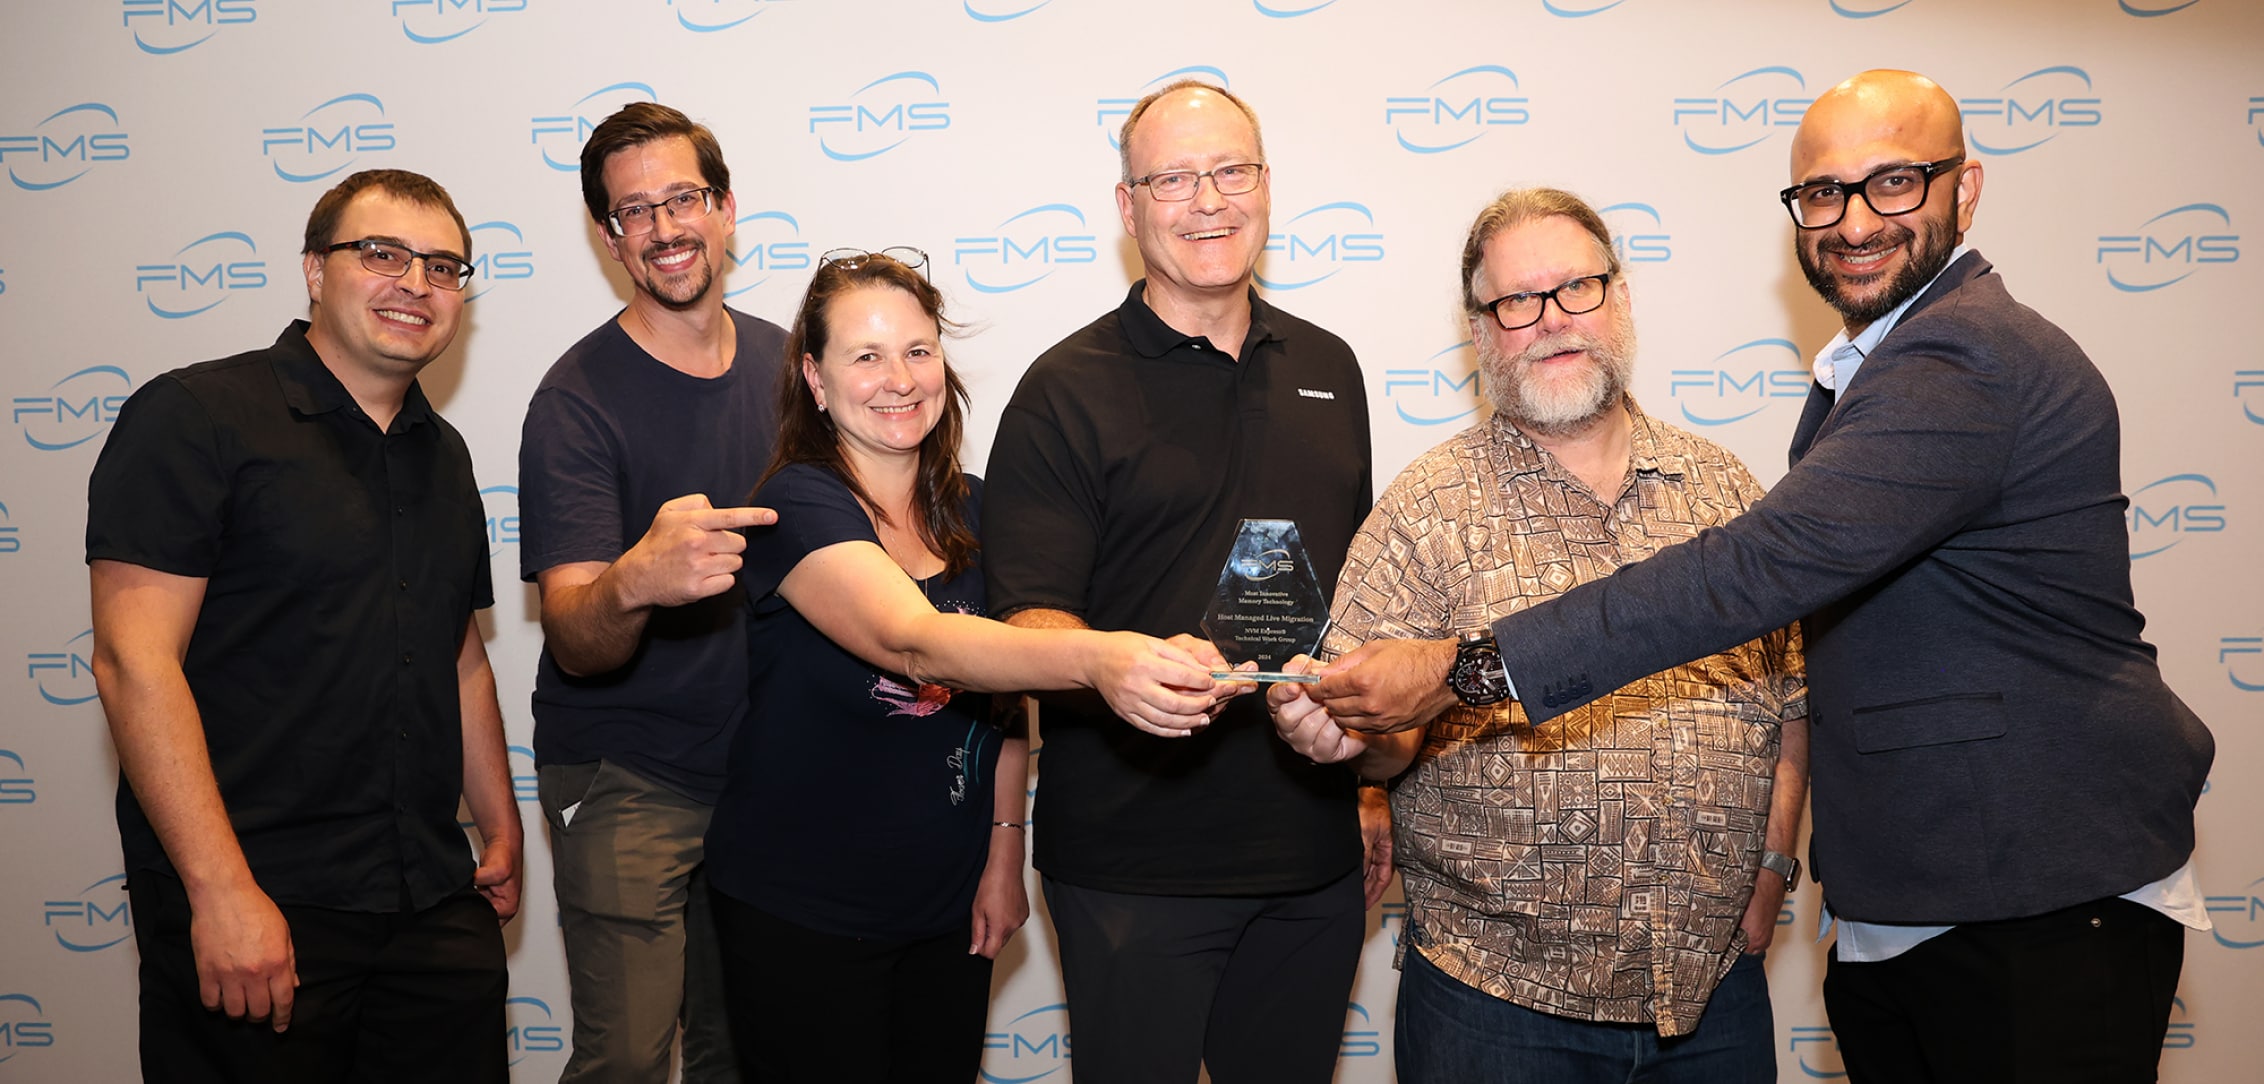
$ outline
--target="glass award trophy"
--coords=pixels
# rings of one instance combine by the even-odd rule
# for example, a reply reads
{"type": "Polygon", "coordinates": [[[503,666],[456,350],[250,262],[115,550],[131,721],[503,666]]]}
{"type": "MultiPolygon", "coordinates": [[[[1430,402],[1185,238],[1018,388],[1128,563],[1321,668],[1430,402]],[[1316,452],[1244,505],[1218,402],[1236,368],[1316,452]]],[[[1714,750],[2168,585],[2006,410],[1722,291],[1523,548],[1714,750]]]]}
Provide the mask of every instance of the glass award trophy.
{"type": "Polygon", "coordinates": [[[1313,683],[1318,676],[1283,673],[1281,667],[1298,654],[1313,655],[1327,626],[1328,606],[1293,520],[1243,519],[1201,627],[1205,634],[1231,665],[1255,661],[1258,671],[1234,670],[1212,672],[1214,680],[1313,683]]]}

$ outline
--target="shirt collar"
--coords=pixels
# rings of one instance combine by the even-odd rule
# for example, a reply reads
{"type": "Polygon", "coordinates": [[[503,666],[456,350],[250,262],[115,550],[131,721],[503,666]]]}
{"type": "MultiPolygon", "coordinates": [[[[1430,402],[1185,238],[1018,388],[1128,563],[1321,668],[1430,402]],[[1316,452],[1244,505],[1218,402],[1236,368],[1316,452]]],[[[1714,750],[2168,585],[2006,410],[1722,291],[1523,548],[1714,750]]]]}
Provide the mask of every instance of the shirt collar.
{"type": "Polygon", "coordinates": [[[1953,251],[1941,270],[1922,287],[1859,334],[1851,338],[1844,328],[1814,357],[1813,370],[1816,382],[1823,387],[1837,391],[1845,388],[1863,361],[1894,328],[1917,300],[1928,292],[1943,273],[1969,252],[1971,246],[1961,243],[1953,251]]]}
{"type": "MultiPolygon", "coordinates": [[[[1145,278],[1133,283],[1119,312],[1126,339],[1137,354],[1150,359],[1160,358],[1179,348],[1195,343],[1207,351],[1216,349],[1205,337],[1185,334],[1167,324],[1144,300],[1145,278]]],[[[1270,327],[1272,308],[1252,287],[1247,295],[1251,309],[1250,326],[1243,347],[1255,346],[1279,337],[1270,327]]],[[[1240,352],[1246,358],[1248,349],[1240,352]]]]}
{"type": "MultiPolygon", "coordinates": [[[[358,413],[360,408],[350,393],[323,362],[307,338],[310,322],[295,319],[279,336],[273,348],[271,364],[287,404],[295,413],[311,416],[349,409],[358,413]]],[[[395,431],[402,431],[431,417],[430,405],[417,382],[411,382],[394,425],[395,431]]]]}
{"type": "MultiPolygon", "coordinates": [[[[1685,477],[1693,467],[1689,455],[1672,447],[1662,437],[1659,425],[1644,413],[1631,396],[1623,393],[1622,402],[1631,422],[1630,473],[1651,473],[1675,477],[1685,477]]],[[[1488,423],[1490,439],[1501,455],[1500,463],[1508,476],[1546,472],[1557,460],[1536,444],[1502,413],[1493,412],[1488,423]]],[[[1570,475],[1559,463],[1556,470],[1569,479],[1570,475]]]]}

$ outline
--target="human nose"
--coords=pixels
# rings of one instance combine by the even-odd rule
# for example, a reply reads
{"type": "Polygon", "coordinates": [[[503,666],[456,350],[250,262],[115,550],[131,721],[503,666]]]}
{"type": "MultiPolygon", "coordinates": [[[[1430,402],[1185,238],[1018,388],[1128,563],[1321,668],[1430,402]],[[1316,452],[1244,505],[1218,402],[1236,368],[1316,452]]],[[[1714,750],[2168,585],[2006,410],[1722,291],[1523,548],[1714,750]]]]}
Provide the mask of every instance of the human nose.
{"type": "Polygon", "coordinates": [[[399,289],[420,296],[430,292],[432,288],[428,274],[428,266],[424,257],[420,255],[412,255],[403,273],[396,281],[399,289]]]}
{"type": "Polygon", "coordinates": [[[1868,193],[1860,189],[1849,191],[1841,219],[1834,227],[1842,239],[1852,245],[1860,245],[1884,228],[1885,219],[1872,208],[1868,193]]]}
{"type": "Polygon", "coordinates": [[[1208,211],[1224,207],[1227,197],[1218,189],[1216,177],[1212,173],[1204,172],[1198,174],[1195,180],[1192,200],[1199,209],[1208,211]]]}
{"type": "Polygon", "coordinates": [[[903,356],[898,356],[887,359],[882,376],[884,389],[899,394],[908,394],[915,385],[910,364],[903,356]]]}
{"type": "Polygon", "coordinates": [[[1552,292],[1543,297],[1535,325],[1544,333],[1552,333],[1568,326],[1572,320],[1572,315],[1565,310],[1558,294],[1552,292]]]}

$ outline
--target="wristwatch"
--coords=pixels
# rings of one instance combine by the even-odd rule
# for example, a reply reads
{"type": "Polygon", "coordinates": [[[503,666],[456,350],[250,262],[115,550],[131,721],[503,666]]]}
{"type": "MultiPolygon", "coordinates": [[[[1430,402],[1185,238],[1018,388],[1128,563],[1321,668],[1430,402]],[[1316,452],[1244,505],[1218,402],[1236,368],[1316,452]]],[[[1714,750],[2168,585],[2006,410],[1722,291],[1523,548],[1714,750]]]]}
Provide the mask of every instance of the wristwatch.
{"type": "Polygon", "coordinates": [[[1778,873],[1784,880],[1786,892],[1790,893],[1796,888],[1800,878],[1801,864],[1797,858],[1779,852],[1764,850],[1759,861],[1760,868],[1778,873]]]}
{"type": "Polygon", "coordinates": [[[1447,676],[1447,684],[1462,703],[1472,706],[1488,706],[1510,698],[1511,689],[1497,643],[1488,628],[1461,632],[1453,664],[1447,676]]]}

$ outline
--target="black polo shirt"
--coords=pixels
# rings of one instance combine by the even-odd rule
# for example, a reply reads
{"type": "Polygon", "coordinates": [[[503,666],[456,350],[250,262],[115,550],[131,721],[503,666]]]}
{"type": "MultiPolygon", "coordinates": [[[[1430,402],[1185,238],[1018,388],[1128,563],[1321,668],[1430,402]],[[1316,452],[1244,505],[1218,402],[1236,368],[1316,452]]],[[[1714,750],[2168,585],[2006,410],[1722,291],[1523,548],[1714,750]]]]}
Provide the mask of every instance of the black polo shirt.
{"type": "MultiPolygon", "coordinates": [[[[1294,518],[1326,592],[1331,592],[1352,536],[1371,505],[1371,448],[1364,383],[1352,351],[1340,338],[1251,296],[1252,321],[1240,361],[1200,339],[1171,329],[1143,302],[1141,281],[1120,306],[1046,352],[1028,369],[1001,420],[989,462],[983,554],[994,615],[1035,607],[1069,611],[1097,628],[1197,634],[1241,518],[1294,518]]],[[[1259,696],[1244,696],[1199,736],[1169,740],[1142,733],[1104,710],[1080,712],[1050,705],[1042,712],[1042,778],[1036,806],[1035,862],[1044,873],[1065,882],[1110,891],[1179,895],[1278,895],[1317,887],[1352,871],[1360,861],[1353,774],[1343,766],[1315,767],[1276,738],[1259,696]]]]}
{"type": "MultiPolygon", "coordinates": [[[[299,320],[269,348],[170,372],[147,382],[124,406],[90,477],[87,555],[209,581],[184,661],[224,803],[256,881],[278,903],[370,912],[425,908],[468,883],[474,861],[456,814],[462,783],[461,715],[454,659],[471,612],[493,604],[483,514],[466,444],[413,385],[389,432],[380,432],[313,351],[299,320]]],[[[116,809],[128,870],[173,870],[135,796],[122,778],[116,809]]]]}

